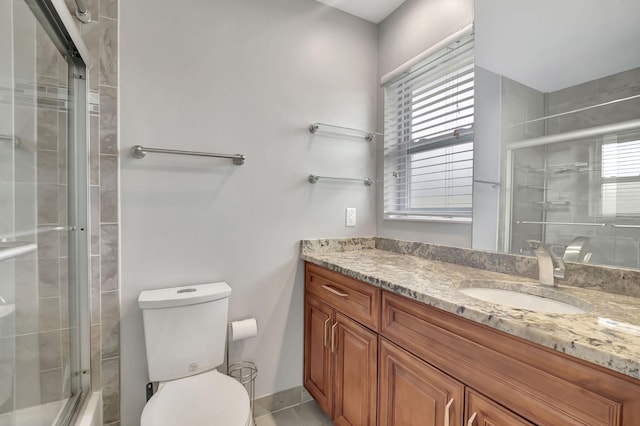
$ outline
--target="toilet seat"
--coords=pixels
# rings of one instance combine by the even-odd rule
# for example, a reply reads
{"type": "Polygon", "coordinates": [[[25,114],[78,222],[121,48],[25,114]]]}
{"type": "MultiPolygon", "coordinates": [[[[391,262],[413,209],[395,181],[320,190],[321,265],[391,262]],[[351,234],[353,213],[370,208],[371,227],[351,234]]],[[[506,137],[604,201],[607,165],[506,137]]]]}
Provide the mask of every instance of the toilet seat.
{"type": "Polygon", "coordinates": [[[165,382],[147,403],[144,408],[141,418],[141,426],[174,426],[178,425],[205,426],[223,425],[228,426],[246,426],[252,424],[249,397],[244,387],[234,379],[220,373],[216,369],[188,377],[165,382]]]}

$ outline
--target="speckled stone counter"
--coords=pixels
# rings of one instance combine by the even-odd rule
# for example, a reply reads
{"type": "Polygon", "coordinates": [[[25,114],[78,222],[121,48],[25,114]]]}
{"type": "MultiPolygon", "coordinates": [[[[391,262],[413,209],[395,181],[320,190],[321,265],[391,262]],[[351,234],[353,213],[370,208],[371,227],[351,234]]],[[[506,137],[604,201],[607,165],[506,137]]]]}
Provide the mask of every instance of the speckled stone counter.
{"type": "Polygon", "coordinates": [[[549,290],[526,276],[531,274],[530,265],[526,264],[522,274],[513,275],[452,263],[375,248],[382,246],[389,247],[391,240],[378,241],[374,238],[303,241],[301,257],[307,261],[384,289],[396,293],[527,340],[630,376],[640,379],[640,298],[589,289],[586,284],[580,287],[563,285],[553,289],[558,300],[563,299],[586,310],[584,314],[551,314],[511,308],[482,301],[460,293],[459,288],[471,286],[470,281],[482,282],[483,286],[500,288],[523,287],[528,293],[542,295],[549,290]]]}

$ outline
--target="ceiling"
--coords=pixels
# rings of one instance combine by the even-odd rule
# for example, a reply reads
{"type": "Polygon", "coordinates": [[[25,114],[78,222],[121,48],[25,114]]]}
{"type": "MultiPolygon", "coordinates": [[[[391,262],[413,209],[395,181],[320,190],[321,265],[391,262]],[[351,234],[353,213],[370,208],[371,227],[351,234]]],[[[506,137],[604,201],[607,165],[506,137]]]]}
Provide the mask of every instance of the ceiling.
{"type": "Polygon", "coordinates": [[[505,76],[543,92],[550,92],[634,68],[640,67],[640,0],[541,0],[531,1],[495,0],[475,0],[476,65],[505,76]]]}
{"type": "Polygon", "coordinates": [[[356,16],[377,24],[383,20],[406,0],[316,0],[322,3],[356,16]]]}

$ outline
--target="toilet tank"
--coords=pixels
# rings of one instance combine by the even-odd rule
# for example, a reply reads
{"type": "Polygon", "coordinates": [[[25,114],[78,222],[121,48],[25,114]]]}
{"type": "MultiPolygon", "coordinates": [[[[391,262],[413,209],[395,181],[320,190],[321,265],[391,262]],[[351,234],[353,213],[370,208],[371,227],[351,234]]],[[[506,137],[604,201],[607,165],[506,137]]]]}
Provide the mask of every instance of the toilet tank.
{"type": "Polygon", "coordinates": [[[138,301],[143,313],[143,318],[148,371],[150,381],[166,381],[194,375],[214,368],[222,364],[224,360],[227,327],[228,299],[232,289],[224,282],[219,282],[145,291],[141,292],[138,301]]]}

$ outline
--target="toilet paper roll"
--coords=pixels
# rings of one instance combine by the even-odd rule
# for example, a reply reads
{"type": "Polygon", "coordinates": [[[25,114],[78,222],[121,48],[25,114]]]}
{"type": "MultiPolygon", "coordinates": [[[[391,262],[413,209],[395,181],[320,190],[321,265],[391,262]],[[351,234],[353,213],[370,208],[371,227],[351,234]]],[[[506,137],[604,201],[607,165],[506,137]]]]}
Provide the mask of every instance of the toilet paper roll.
{"type": "Polygon", "coordinates": [[[257,336],[257,322],[255,318],[244,319],[246,320],[236,321],[231,322],[231,341],[236,341],[248,338],[257,336]]]}

